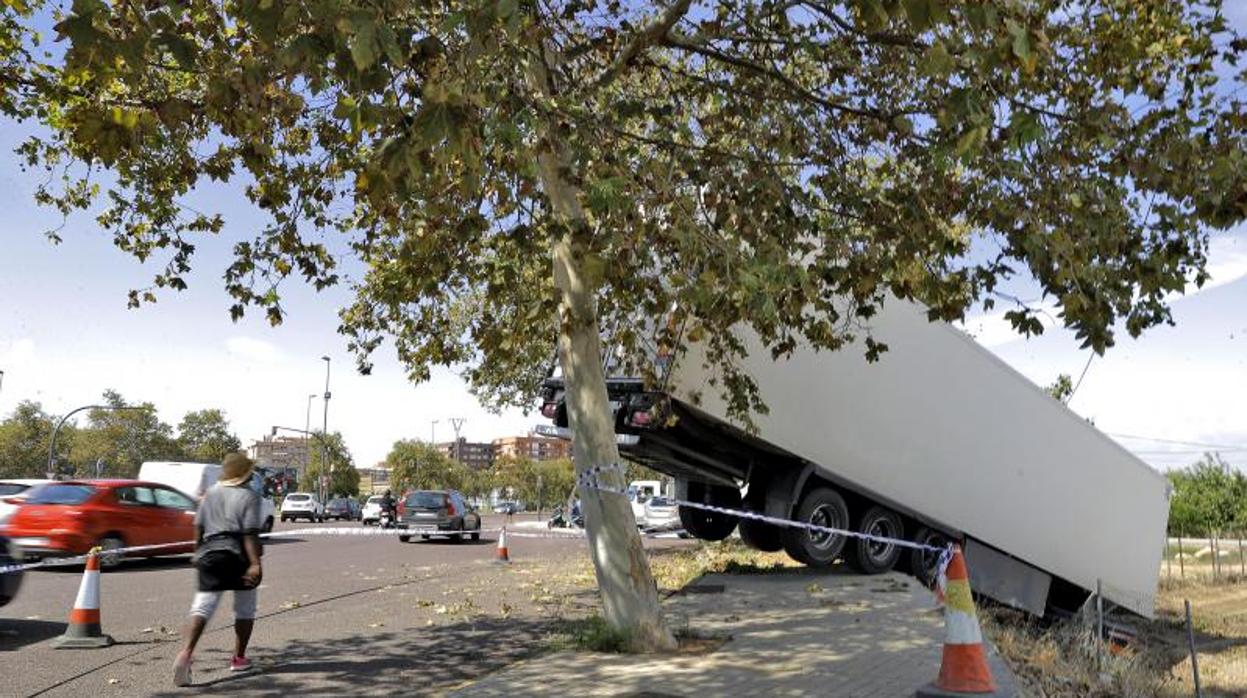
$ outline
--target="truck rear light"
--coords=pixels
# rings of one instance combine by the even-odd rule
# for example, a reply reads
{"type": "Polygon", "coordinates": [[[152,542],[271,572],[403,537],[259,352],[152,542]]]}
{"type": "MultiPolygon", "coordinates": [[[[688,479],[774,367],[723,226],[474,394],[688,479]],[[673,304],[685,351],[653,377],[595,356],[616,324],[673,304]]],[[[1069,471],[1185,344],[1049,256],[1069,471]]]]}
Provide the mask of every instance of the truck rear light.
{"type": "Polygon", "coordinates": [[[645,427],[653,424],[653,416],[651,412],[647,410],[639,410],[632,412],[629,418],[629,423],[635,426],[645,427]]]}
{"type": "Polygon", "coordinates": [[[558,404],[555,402],[545,402],[541,408],[541,413],[545,418],[552,419],[556,417],[558,404]]]}

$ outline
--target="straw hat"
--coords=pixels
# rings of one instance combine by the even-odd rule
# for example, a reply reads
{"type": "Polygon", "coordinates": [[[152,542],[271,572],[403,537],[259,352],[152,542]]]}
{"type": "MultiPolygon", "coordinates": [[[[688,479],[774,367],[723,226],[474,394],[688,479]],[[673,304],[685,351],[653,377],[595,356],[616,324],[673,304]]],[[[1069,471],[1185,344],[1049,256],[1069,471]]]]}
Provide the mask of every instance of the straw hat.
{"type": "Polygon", "coordinates": [[[227,486],[234,486],[249,482],[255,463],[242,452],[234,452],[227,455],[222,464],[223,469],[218,483],[227,486]]]}

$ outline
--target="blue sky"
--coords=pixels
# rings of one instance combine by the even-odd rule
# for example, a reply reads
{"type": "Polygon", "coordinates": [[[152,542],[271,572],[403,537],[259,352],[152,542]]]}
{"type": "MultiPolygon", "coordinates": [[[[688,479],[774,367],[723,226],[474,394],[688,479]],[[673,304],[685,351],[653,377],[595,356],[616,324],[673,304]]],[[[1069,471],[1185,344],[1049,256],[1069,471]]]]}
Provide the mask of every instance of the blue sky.
{"type": "MultiPolygon", "coordinates": [[[[41,173],[23,173],[11,151],[29,131],[0,120],[0,231],[5,243],[0,259],[0,369],[5,372],[0,398],[0,414],[8,414],[21,399],[37,400],[55,414],[95,401],[105,389],[113,388],[132,401],[154,401],[165,420],[175,424],[186,411],[206,407],[224,408],[245,444],[266,434],[272,425],[303,427],[309,395],[323,391],[325,353],[333,358],[329,427],[343,431],[359,465],[370,465],[384,458],[396,438],[430,438],[430,420],[435,420],[438,441],[451,437],[450,417],[466,417],[464,434],[473,440],[526,432],[540,417],[512,410],[496,416],[480,407],[455,374],[442,370],[423,386],[411,386],[388,348],[378,351],[372,376],[359,376],[337,330],[336,310],[347,302],[350,290],[343,285],[319,294],[294,282],[285,287],[286,324],[273,329],[259,314],[231,323],[221,277],[233,242],[248,238],[262,221],[233,187],[204,190],[196,196],[226,214],[227,228],[219,239],[201,244],[188,292],[162,294],[158,303],[136,311],[125,308],[127,290],[147,283],[154,271],[119,251],[89,217],[73,218],[62,232],[64,243],[53,247],[41,233],[61,223],[55,213],[36,207],[31,196],[41,173]]],[[[1158,468],[1184,465],[1198,458],[1204,444],[1220,444],[1227,460],[1247,469],[1247,226],[1214,236],[1211,259],[1212,283],[1173,302],[1176,326],[1153,329],[1137,341],[1122,335],[1117,346],[1091,362],[1070,407],[1158,468]]],[[[1049,384],[1060,372],[1079,377],[1089,358],[1068,333],[1055,327],[1036,340],[1013,336],[998,313],[970,317],[963,326],[983,344],[1036,383],[1049,384]]],[[[1247,3],[1228,3],[1227,13],[1236,27],[1247,27],[1247,3]]],[[[314,425],[320,423],[320,399],[313,404],[314,425]]]]}

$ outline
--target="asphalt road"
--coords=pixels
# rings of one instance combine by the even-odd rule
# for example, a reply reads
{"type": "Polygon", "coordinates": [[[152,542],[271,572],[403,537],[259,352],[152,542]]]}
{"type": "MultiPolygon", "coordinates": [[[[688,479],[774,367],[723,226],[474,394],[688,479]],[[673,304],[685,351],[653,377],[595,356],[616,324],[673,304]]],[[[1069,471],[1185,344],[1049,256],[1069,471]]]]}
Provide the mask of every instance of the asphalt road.
{"type": "MultiPolygon", "coordinates": [[[[552,621],[572,599],[560,594],[559,571],[587,553],[582,539],[507,538],[514,565],[495,565],[496,537],[487,532],[479,542],[426,541],[403,544],[393,537],[309,537],[271,541],[266,551],[257,625],[250,653],[259,671],[243,677],[226,672],[233,640],[230,601],[224,601],[199,648],[194,675],[200,691],[273,696],[296,691],[306,695],[437,693],[524,657],[540,645],[552,621]]],[[[81,578],[81,568],[28,573],[18,598],[0,611],[0,695],[116,696],[182,694],[172,688],[170,667],[193,592],[195,572],[184,558],[127,561],[120,569],[102,574],[102,625],[118,645],[99,650],[52,650],[48,642],[62,633],[81,578]]],[[[648,541],[647,546],[685,545],[679,541],[648,541]]],[[[497,526],[502,517],[486,517],[485,528],[497,526]]],[[[317,527],[360,526],[356,523],[324,523],[317,527]]],[[[278,530],[309,527],[294,523],[279,525],[278,530]]]]}

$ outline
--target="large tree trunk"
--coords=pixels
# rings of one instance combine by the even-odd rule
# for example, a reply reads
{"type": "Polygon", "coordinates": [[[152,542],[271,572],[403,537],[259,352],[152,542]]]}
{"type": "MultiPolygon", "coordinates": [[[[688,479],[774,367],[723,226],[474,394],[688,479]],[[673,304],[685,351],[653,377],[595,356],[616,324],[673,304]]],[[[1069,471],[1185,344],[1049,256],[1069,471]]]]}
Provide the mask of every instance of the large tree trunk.
{"type": "MultiPolygon", "coordinates": [[[[544,123],[542,144],[538,157],[543,186],[554,213],[566,226],[552,248],[553,273],[559,298],[559,354],[565,385],[569,420],[573,438],[573,456],[577,475],[595,466],[620,462],[604,375],[594,282],[585,275],[584,250],[576,243],[587,234],[587,225],[576,187],[564,176],[568,158],[556,123],[544,123]]],[[[674,648],[677,643],[663,621],[657,591],[630,504],[623,496],[582,488],[581,493],[587,532],[606,619],[611,626],[627,633],[635,651],[660,651],[674,648]]],[[[552,94],[550,77],[542,58],[529,58],[529,84],[543,97],[552,94]]],[[[622,469],[599,475],[601,482],[621,490],[625,484],[622,469]]]]}

